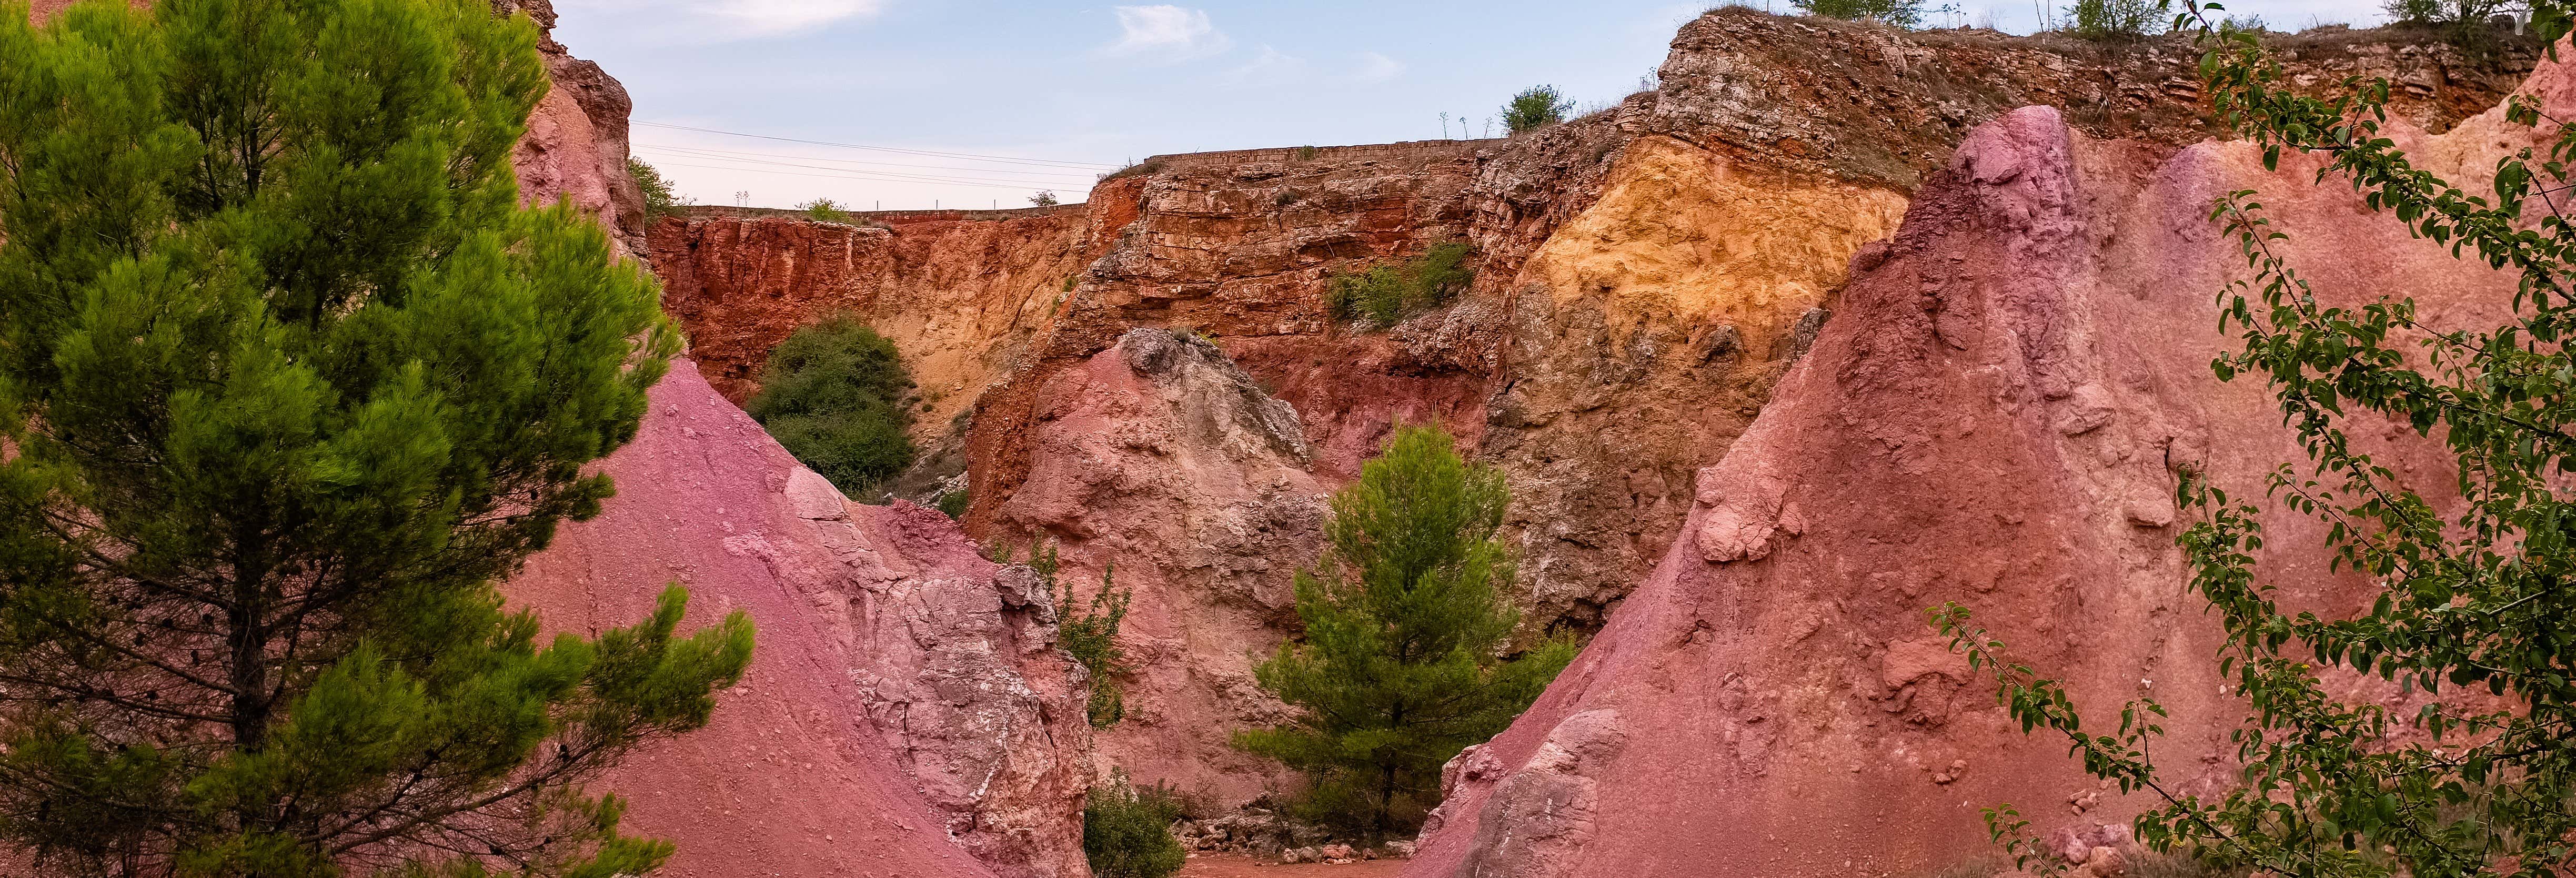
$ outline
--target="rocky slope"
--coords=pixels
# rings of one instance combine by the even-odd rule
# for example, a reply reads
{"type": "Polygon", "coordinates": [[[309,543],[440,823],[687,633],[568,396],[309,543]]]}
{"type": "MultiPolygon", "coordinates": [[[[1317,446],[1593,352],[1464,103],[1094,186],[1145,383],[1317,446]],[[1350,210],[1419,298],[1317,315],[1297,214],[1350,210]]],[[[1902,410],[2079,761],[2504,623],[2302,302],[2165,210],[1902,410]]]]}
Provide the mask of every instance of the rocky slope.
{"type": "MultiPolygon", "coordinates": [[[[1511,475],[1516,497],[1506,532],[1522,554],[1522,595],[1532,626],[1590,631],[1668,556],[1695,504],[1695,474],[1741,435],[1827,319],[1862,245],[1893,233],[1914,192],[1972,128],[2024,104],[2059,105],[2068,126],[2160,158],[2203,136],[2189,47],[2172,39],[2117,52],[2077,40],[1964,31],[1910,33],[1726,8],[1701,16],[1678,33],[1657,85],[1595,115],[1512,139],[1159,156],[1098,187],[1088,205],[1047,210],[879,215],[848,226],[711,208],[653,229],[653,257],[714,381],[740,400],[774,341],[831,310],[850,310],[891,335],[922,377],[922,439],[941,450],[910,490],[964,471],[974,493],[968,530],[986,541],[1056,540],[1086,576],[1111,565],[1140,585],[1139,617],[1273,619],[1214,639],[1137,631],[1135,646],[1174,666],[1131,681],[1137,716],[1101,735],[1102,760],[1235,804],[1274,779],[1224,746],[1233,730],[1276,711],[1241,683],[1288,619],[1238,584],[1312,562],[1309,542],[1274,539],[1253,559],[1232,548],[1243,486],[1275,484],[1297,469],[1323,492],[1351,477],[1395,421],[1439,421],[1511,475]],[[1302,462],[1209,455],[1190,466],[1068,435],[1063,394],[1095,394],[1102,353],[1136,327],[1186,329],[1209,338],[1265,392],[1295,408],[1311,456],[1302,462]],[[1332,324],[1322,298],[1328,279],[1450,240],[1471,241],[1481,254],[1476,288],[1454,305],[1374,334],[1332,324]],[[1088,504],[1066,504],[1057,478],[1076,478],[1088,504]]],[[[2322,32],[2279,39],[2302,83],[2325,88],[2352,74],[2392,76],[2400,85],[2396,110],[2426,129],[2445,130],[2517,82],[2529,53],[2476,60],[2406,32],[2322,32]]]]}
{"type": "MultiPolygon", "coordinates": [[[[2079,706],[2100,715],[2149,692],[2173,710],[2159,763],[2204,770],[2191,790],[2225,785],[2226,734],[2242,711],[2209,661],[2219,636],[2183,586],[2173,491],[2179,467],[2200,466],[2222,485],[2247,492],[2273,464],[2300,458],[2259,383],[2219,384],[2206,365],[2230,340],[2215,332],[2211,297],[2242,259],[2204,215],[2220,191],[2261,188],[2296,262],[2324,294],[2348,303],[2402,288],[2441,326],[2493,325],[2510,304],[2514,279],[2461,261],[2384,217],[2366,219],[2348,188],[2313,185],[2313,165],[2265,173],[2254,149],[2211,142],[2172,152],[2148,142],[2089,138],[2055,108],[2032,107],[1980,126],[1919,192],[1894,240],[1861,252],[1839,310],[1746,434],[1699,476],[1683,539],[1534,709],[1503,735],[1453,762],[1451,791],[1408,876],[1838,875],[1925,872],[1990,853],[1976,809],[2005,801],[2067,837],[2123,821],[2141,805],[2087,780],[2056,741],[2025,737],[1924,624],[1923,608],[1952,598],[1970,605],[2025,659],[2068,681],[2079,706]]],[[[2278,519],[2266,542],[2289,602],[2335,613],[2360,610],[2368,584],[2328,573],[2314,522],[2278,519]]],[[[2397,133],[2430,168],[2472,188],[2498,157],[2536,139],[2492,111],[2443,134],[2397,133]]],[[[2447,479],[2446,458],[2395,424],[2370,440],[2383,461],[2432,486],[2447,479]]],[[[2525,87],[2555,113],[2576,110],[2576,70],[2552,64],[2525,87]]]]}
{"type": "Polygon", "coordinates": [[[741,608],[760,626],[758,652],[744,683],[724,695],[710,728],[637,754],[603,784],[632,800],[628,828],[679,842],[669,873],[682,876],[803,875],[1074,877],[1088,874],[1079,856],[1079,801],[1085,782],[1080,694],[1065,659],[1051,647],[1052,619],[1026,567],[1002,568],[984,560],[943,515],[916,507],[851,505],[822,478],[796,464],[762,429],[682,362],[657,388],[639,437],[603,465],[620,490],[593,521],[571,524],[505,588],[555,628],[579,631],[629,624],[648,611],[663,582],[691,588],[693,625],[741,608]]]}

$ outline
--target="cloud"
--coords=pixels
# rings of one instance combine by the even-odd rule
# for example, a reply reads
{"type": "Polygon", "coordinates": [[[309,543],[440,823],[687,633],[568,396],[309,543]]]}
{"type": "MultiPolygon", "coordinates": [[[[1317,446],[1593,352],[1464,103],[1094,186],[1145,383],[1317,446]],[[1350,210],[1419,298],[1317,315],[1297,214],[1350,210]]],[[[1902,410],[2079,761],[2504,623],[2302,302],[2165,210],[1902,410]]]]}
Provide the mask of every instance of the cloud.
{"type": "Polygon", "coordinates": [[[1349,76],[1349,80],[1355,84],[1373,84],[1391,80],[1401,75],[1406,69],[1404,64],[1385,55],[1372,51],[1360,53],[1359,62],[1349,76]]]}
{"type": "Polygon", "coordinates": [[[1241,65],[1226,71],[1218,80],[1224,85],[1240,87],[1285,85],[1306,79],[1310,73],[1308,66],[1302,59],[1283,53],[1268,45],[1263,45],[1254,58],[1241,65]]]}
{"type": "Polygon", "coordinates": [[[1281,52],[1269,45],[1263,45],[1250,60],[1223,73],[1218,79],[1219,84],[1231,87],[1262,87],[1314,83],[1356,86],[1383,83],[1399,76],[1407,69],[1401,62],[1375,51],[1361,52],[1345,65],[1329,66],[1323,71],[1301,57],[1281,52]]]}
{"type": "Polygon", "coordinates": [[[1173,63],[1207,57],[1225,52],[1233,45],[1231,39],[1213,25],[1207,13],[1201,10],[1171,5],[1120,6],[1113,9],[1122,30],[1120,38],[1099,51],[1107,57],[1134,58],[1164,63],[1173,63]]]}
{"type": "Polygon", "coordinates": [[[657,43],[712,43],[789,35],[846,20],[872,16],[884,10],[887,0],[561,0],[556,5],[566,13],[599,22],[657,43]]]}
{"type": "Polygon", "coordinates": [[[746,35],[774,35],[805,29],[846,19],[872,15],[882,10],[884,0],[698,0],[691,5],[699,13],[734,23],[746,35]]]}

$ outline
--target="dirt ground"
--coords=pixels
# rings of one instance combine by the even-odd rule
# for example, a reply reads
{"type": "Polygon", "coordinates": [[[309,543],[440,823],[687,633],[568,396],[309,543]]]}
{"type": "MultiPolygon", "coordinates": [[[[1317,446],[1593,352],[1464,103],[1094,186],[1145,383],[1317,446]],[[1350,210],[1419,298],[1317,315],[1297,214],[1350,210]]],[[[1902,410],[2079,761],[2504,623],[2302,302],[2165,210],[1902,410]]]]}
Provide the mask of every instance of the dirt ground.
{"type": "Polygon", "coordinates": [[[1282,865],[1262,863],[1251,857],[1235,854],[1201,854],[1188,860],[1176,878],[1395,878],[1407,861],[1394,859],[1356,862],[1347,864],[1304,864],[1282,865]]]}

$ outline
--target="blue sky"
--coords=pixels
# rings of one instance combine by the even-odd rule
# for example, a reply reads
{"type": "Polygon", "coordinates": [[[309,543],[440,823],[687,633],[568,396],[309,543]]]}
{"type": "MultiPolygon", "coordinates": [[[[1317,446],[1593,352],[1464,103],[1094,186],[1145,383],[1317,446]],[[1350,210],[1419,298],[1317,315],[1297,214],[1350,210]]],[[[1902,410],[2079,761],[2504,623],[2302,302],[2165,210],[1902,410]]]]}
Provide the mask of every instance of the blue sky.
{"type": "MultiPolygon", "coordinates": [[[[1095,175],[1156,153],[1425,139],[1448,135],[1484,134],[1499,104],[1522,86],[1550,82],[1582,104],[1615,102],[1660,64],[1674,29],[1709,5],[1638,0],[1441,2],[1328,0],[1117,5],[939,0],[557,0],[559,40],[622,80],[634,97],[637,151],[701,203],[789,206],[822,196],[859,209],[1021,206],[1040,188],[1077,202],[1095,175]]],[[[2378,21],[2374,0],[2239,0],[2232,10],[2263,15],[2274,27],[2378,21]]],[[[2034,0],[1962,0],[1956,21],[2027,33],[2037,20],[2034,0]]]]}

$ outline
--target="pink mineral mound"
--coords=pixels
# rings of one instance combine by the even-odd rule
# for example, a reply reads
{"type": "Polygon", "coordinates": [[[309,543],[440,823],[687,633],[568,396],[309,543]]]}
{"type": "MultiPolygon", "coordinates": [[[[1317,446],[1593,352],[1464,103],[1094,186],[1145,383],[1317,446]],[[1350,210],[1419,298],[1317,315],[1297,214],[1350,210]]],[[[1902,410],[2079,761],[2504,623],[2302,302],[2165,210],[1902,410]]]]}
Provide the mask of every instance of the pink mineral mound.
{"type": "MultiPolygon", "coordinates": [[[[597,786],[630,798],[627,831],[672,839],[679,851],[662,874],[672,876],[881,876],[885,878],[989,878],[993,874],[957,846],[899,766],[897,754],[868,720],[867,704],[851,677],[853,650],[844,620],[849,602],[830,586],[867,574],[866,565],[981,565],[963,539],[947,544],[956,556],[884,560],[873,546],[821,545],[812,522],[846,514],[839,494],[799,465],[744,413],[715,393],[692,365],[677,362],[651,395],[651,408],[636,439],[605,462],[620,491],[597,519],[569,526],[507,586],[510,596],[536,608],[552,629],[593,632],[642,619],[666,582],[678,581],[692,589],[690,626],[706,624],[735,609],[747,610],[759,627],[756,659],[741,685],[723,695],[710,727],[637,754],[597,786]]],[[[878,509],[889,517],[930,511],[878,509]]]]}
{"type": "MultiPolygon", "coordinates": [[[[1685,534],[1578,660],[1510,730],[1451,764],[1452,791],[1405,875],[1552,878],[1907,875],[1993,855],[1977,809],[2012,802],[2042,831],[2069,834],[2123,822],[2146,804],[2089,782],[2056,739],[2023,736],[1925,623],[1924,608],[1958,599],[2030,662],[2067,680],[2080,708],[2110,723],[2124,700],[2151,692],[2174,712],[2156,757],[2195,792],[2225,783],[2225,734],[2243,710],[2214,672],[2217,631],[2187,587],[2177,548],[2176,469],[2196,463],[2236,493],[2259,496],[2263,470],[2299,457],[2260,382],[2217,383],[2206,364],[2231,343],[2215,332],[2213,295],[2242,259],[2204,216],[2214,195],[2257,187],[2321,295],[2351,302],[2385,290],[2416,296],[2436,326],[2495,325],[2514,284],[2360,210],[2349,187],[2313,185],[2313,164],[2267,174],[2245,145],[2204,143],[2171,155],[2072,134],[2052,108],[2025,108],[1979,128],[1924,188],[1892,241],[1863,250],[1832,321],[1747,434],[1700,477],[1685,534]]],[[[2326,573],[2316,529],[2276,515],[2269,560],[2288,601],[2335,613],[2357,611],[2367,586],[2326,573]]],[[[2532,141],[2492,112],[2439,137],[2399,133],[2425,162],[2474,192],[2498,155],[2532,141]]],[[[2361,438],[2422,485],[2446,481],[2443,459],[2394,426],[2361,438]]],[[[2525,87],[2562,113],[2575,109],[2567,66],[2546,66],[2525,87]]]]}

